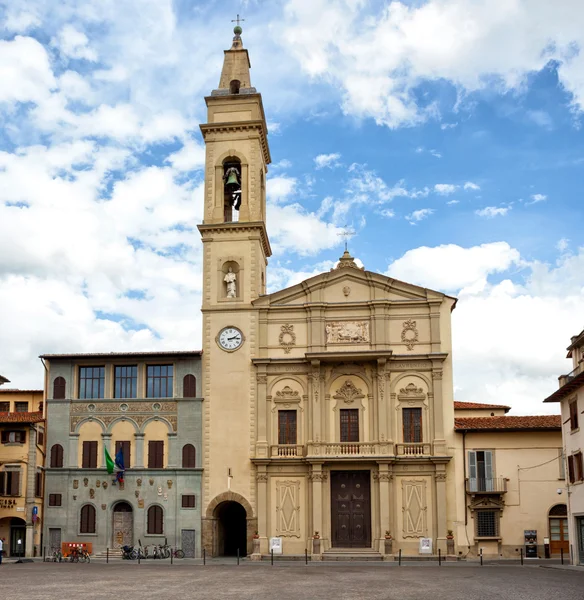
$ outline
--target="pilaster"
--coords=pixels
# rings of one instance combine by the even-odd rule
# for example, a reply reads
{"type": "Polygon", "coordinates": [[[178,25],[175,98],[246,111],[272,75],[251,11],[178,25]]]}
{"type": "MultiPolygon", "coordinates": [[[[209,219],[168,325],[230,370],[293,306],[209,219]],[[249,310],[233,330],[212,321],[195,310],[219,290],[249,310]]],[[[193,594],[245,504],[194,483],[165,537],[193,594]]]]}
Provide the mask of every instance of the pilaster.
{"type": "MultiPolygon", "coordinates": [[[[114,452],[111,447],[111,443],[112,433],[101,433],[102,441],[102,447],[107,450],[111,457],[114,458],[114,452]]],[[[106,468],[105,454],[105,450],[103,450],[100,457],[98,457],[98,462],[99,468],[106,468]]]]}
{"type": "Polygon", "coordinates": [[[135,443],[135,468],[144,468],[144,437],[145,437],[144,433],[134,433],[135,443]]]}

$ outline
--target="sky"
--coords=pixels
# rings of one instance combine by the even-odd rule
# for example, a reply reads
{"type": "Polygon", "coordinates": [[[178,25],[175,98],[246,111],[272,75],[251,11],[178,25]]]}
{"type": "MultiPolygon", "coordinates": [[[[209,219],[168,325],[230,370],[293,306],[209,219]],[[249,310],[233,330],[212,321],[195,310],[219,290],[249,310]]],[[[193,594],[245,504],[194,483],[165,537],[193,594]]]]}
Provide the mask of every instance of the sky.
{"type": "Polygon", "coordinates": [[[184,350],[201,348],[202,247],[196,225],[202,221],[204,148],[198,125],[206,120],[204,97],[218,85],[223,56],[232,39],[232,19],[241,13],[244,45],[250,52],[252,83],[263,96],[273,163],[269,166],[267,226],[273,251],[266,276],[270,292],[330,269],[343,251],[343,229],[355,231],[348,248],[368,269],[459,297],[452,319],[455,399],[508,404],[515,414],[557,413],[558,407],[541,401],[558,387],[557,377],[573,368],[565,353],[570,339],[584,328],[584,216],[582,190],[584,163],[584,15],[580,0],[439,0],[416,1],[344,0],[197,1],[193,0],[0,0],[0,373],[11,380],[10,387],[43,388],[43,369],[38,357],[42,353],[184,350]]]}

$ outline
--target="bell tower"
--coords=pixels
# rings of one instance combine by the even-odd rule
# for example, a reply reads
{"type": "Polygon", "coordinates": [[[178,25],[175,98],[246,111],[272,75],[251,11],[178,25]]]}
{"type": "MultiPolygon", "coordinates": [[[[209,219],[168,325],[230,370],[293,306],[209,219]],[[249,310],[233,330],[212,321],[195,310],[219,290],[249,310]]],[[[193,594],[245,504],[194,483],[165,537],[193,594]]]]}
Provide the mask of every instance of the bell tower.
{"type": "Polygon", "coordinates": [[[245,509],[247,532],[256,529],[250,441],[255,403],[256,377],[252,359],[257,356],[258,310],[252,302],[265,292],[265,271],[271,251],[266,229],[266,166],[271,162],[267,138],[267,129],[261,95],[251,86],[249,57],[241,38],[242,28],[235,26],[232,47],[224,52],[224,62],[218,88],[205,98],[208,122],[200,126],[206,146],[204,220],[198,227],[203,240],[203,387],[204,469],[202,506],[203,520],[203,546],[214,555],[221,554],[220,513],[214,514],[227,502],[238,502],[245,509]]]}

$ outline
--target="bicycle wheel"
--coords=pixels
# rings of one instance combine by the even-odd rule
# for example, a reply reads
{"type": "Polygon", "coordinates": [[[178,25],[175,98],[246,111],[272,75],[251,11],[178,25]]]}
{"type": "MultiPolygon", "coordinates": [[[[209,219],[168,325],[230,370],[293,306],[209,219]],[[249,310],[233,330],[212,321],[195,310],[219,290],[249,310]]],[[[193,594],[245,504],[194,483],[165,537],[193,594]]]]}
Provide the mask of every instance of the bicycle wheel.
{"type": "Polygon", "coordinates": [[[87,563],[90,563],[90,557],[88,553],[85,557],[87,563]]]}
{"type": "Polygon", "coordinates": [[[136,560],[138,557],[138,551],[136,550],[132,550],[131,554],[130,552],[130,557],[132,560],[136,560]]]}
{"type": "Polygon", "coordinates": [[[78,558],[78,562],[83,563],[85,563],[86,560],[84,555],[80,555],[78,558]]]}
{"type": "Polygon", "coordinates": [[[183,559],[185,556],[185,554],[183,550],[181,549],[177,549],[175,553],[175,557],[181,559],[183,559]]]}
{"type": "Polygon", "coordinates": [[[170,558],[170,554],[171,552],[169,548],[164,548],[162,551],[162,555],[164,559],[170,558]]]}

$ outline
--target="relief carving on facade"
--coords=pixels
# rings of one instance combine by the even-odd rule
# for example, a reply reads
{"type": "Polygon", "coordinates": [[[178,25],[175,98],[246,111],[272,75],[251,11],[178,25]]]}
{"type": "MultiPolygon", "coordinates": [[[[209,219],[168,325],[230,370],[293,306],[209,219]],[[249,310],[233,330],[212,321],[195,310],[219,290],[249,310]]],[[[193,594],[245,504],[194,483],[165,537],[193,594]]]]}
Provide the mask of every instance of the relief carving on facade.
{"type": "Polygon", "coordinates": [[[286,354],[289,354],[292,347],[296,345],[296,335],[293,330],[294,330],[294,326],[290,324],[285,324],[281,326],[281,331],[279,335],[279,344],[283,347],[286,354]]]}
{"type": "Polygon", "coordinates": [[[177,402],[165,402],[155,403],[160,406],[155,411],[153,402],[133,402],[126,404],[127,408],[121,409],[124,404],[119,404],[116,402],[103,402],[87,404],[83,401],[72,402],[70,413],[86,413],[90,412],[109,413],[127,412],[128,411],[132,413],[137,412],[168,412],[172,413],[177,411],[177,402]]]}
{"type": "Polygon", "coordinates": [[[285,386],[281,390],[276,392],[276,396],[274,400],[276,402],[283,402],[287,403],[294,402],[300,402],[300,396],[299,392],[294,390],[289,386],[285,386]]]}
{"type": "Polygon", "coordinates": [[[373,476],[375,480],[387,482],[391,482],[393,479],[393,474],[388,472],[374,472],[373,476]]]}
{"type": "Polygon", "coordinates": [[[365,397],[361,389],[356,387],[350,380],[346,380],[343,385],[339,388],[337,392],[333,397],[334,399],[341,400],[347,404],[352,404],[355,400],[359,400],[365,397]]]}
{"type": "Polygon", "coordinates": [[[327,481],[328,476],[326,472],[314,472],[309,475],[309,480],[314,481],[319,481],[323,482],[327,481]]]}
{"type": "Polygon", "coordinates": [[[256,481],[259,482],[266,482],[268,481],[268,477],[267,473],[257,473],[256,476],[256,481]]]}
{"type": "Polygon", "coordinates": [[[330,322],[325,325],[326,337],[326,344],[362,343],[370,341],[369,326],[369,321],[342,321],[338,322],[330,322]]]}
{"type": "Polygon", "coordinates": [[[401,339],[403,343],[405,343],[406,347],[409,351],[413,350],[416,343],[418,343],[418,331],[416,327],[416,321],[411,319],[403,322],[402,328],[401,339]]]}
{"type": "Polygon", "coordinates": [[[413,383],[408,383],[404,388],[400,388],[398,398],[401,401],[421,400],[425,400],[426,396],[423,388],[419,388],[413,383]]]}
{"type": "Polygon", "coordinates": [[[285,537],[300,537],[300,481],[297,480],[293,481],[276,481],[276,495],[277,499],[276,506],[276,532],[278,536],[285,537]]]}
{"type": "Polygon", "coordinates": [[[426,537],[427,531],[427,515],[426,492],[426,480],[402,480],[402,502],[403,524],[403,538],[415,538],[426,537]]]}

